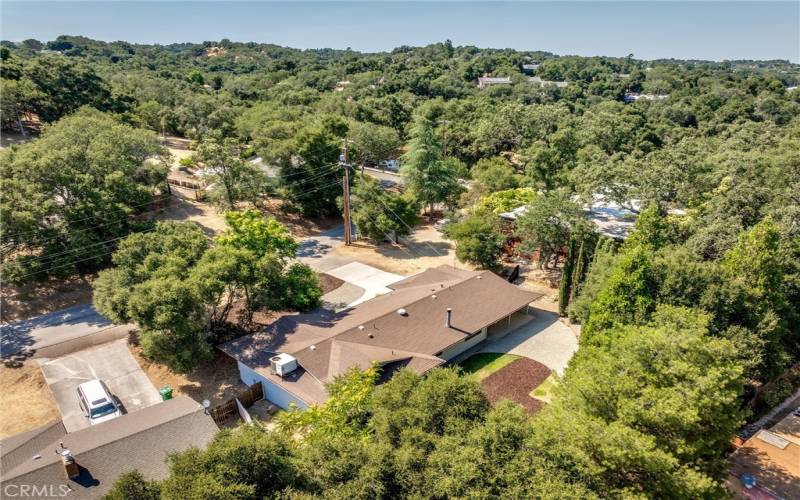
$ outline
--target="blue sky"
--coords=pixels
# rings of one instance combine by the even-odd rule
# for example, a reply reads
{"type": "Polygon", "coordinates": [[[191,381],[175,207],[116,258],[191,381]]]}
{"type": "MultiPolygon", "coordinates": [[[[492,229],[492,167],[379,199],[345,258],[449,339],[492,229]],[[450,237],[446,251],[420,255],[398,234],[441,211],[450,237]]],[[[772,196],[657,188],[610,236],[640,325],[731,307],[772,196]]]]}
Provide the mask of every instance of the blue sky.
{"type": "Polygon", "coordinates": [[[632,52],[637,58],[756,59],[787,59],[800,63],[800,1],[775,2],[687,2],[659,1],[591,2],[455,2],[339,2],[237,2],[233,1],[125,2],[46,2],[1,0],[0,7],[0,38],[18,41],[27,38],[50,40],[61,34],[75,34],[103,40],[123,40],[142,43],[196,42],[226,38],[236,41],[266,42],[300,48],[332,47],[368,51],[388,50],[401,45],[422,45],[450,38],[456,45],[550,51],[559,54],[624,56],[632,52]]]}

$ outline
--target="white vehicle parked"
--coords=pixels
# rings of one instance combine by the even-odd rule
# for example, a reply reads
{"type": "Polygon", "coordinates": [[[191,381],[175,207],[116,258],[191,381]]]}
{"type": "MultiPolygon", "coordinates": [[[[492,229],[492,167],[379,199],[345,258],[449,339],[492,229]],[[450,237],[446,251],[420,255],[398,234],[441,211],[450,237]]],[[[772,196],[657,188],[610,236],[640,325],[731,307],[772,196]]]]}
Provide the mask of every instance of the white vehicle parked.
{"type": "Polygon", "coordinates": [[[387,160],[380,160],[379,165],[383,170],[387,170],[395,172],[399,171],[400,167],[400,161],[395,159],[391,159],[387,160]]]}
{"type": "Polygon", "coordinates": [[[80,384],[77,389],[80,406],[92,426],[101,422],[113,419],[122,415],[121,409],[104,383],[98,379],[80,384]]]}

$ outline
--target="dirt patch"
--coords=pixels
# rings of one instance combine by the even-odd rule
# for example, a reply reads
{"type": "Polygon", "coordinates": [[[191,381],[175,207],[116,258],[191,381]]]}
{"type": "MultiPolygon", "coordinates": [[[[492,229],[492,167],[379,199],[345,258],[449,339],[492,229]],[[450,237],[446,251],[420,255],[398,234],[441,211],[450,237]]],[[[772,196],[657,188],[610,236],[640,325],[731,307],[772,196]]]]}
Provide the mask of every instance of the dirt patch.
{"type": "Polygon", "coordinates": [[[0,365],[0,387],[2,387],[2,396],[0,396],[0,439],[39,427],[60,419],[59,411],[38,364],[31,360],[27,360],[21,367],[11,368],[0,365]]]}
{"type": "Polygon", "coordinates": [[[92,302],[92,289],[91,284],[97,275],[89,274],[66,279],[51,278],[42,282],[35,282],[16,287],[7,284],[0,288],[0,319],[4,322],[26,319],[80,304],[92,302]]]}
{"type": "Polygon", "coordinates": [[[332,291],[337,289],[343,285],[344,281],[340,279],[325,273],[319,273],[318,276],[320,283],[322,294],[324,295],[332,291]]]}
{"type": "Polygon", "coordinates": [[[465,269],[474,269],[469,265],[458,261],[455,257],[455,245],[443,237],[441,233],[428,223],[417,227],[411,235],[405,238],[401,238],[401,245],[396,245],[388,242],[377,245],[364,240],[359,240],[351,246],[341,245],[331,252],[332,257],[340,256],[348,260],[355,260],[385,271],[406,276],[424,271],[429,268],[441,265],[454,266],[465,269]]]}
{"type": "Polygon", "coordinates": [[[214,359],[210,362],[193,370],[187,374],[177,374],[164,365],[152,362],[144,358],[139,347],[134,345],[128,345],[134,357],[148,377],[158,389],[167,386],[172,388],[174,397],[185,395],[199,402],[205,399],[211,401],[212,406],[222,403],[234,397],[247,386],[240,381],[237,362],[225,354],[217,351],[214,359]]]}
{"type": "Polygon", "coordinates": [[[487,397],[493,404],[505,399],[509,399],[520,404],[530,415],[542,409],[545,403],[531,397],[530,393],[547,379],[552,371],[542,364],[527,358],[523,358],[512,362],[484,379],[481,385],[487,397]]]}
{"type": "Polygon", "coordinates": [[[271,198],[260,202],[264,211],[287,227],[290,233],[296,238],[303,238],[316,235],[320,233],[334,228],[343,223],[341,216],[335,216],[323,218],[317,217],[305,217],[301,214],[287,211],[284,201],[278,198],[271,198]]]}
{"type": "Polygon", "coordinates": [[[224,214],[219,211],[211,204],[193,200],[194,195],[192,190],[172,186],[173,197],[172,195],[169,205],[162,209],[155,218],[156,220],[175,221],[189,221],[197,223],[209,237],[214,235],[227,229],[227,225],[224,218],[224,214]]]}

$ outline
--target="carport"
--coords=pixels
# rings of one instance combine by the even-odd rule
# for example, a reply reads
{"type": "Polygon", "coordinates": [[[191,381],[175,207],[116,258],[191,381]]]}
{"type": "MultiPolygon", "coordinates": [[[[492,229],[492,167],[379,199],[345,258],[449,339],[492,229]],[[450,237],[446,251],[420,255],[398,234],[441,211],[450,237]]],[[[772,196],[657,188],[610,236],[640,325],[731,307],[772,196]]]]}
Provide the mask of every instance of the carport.
{"type": "Polygon", "coordinates": [[[78,403],[77,388],[81,383],[95,379],[103,380],[126,414],[157,403],[161,401],[160,395],[131,354],[126,345],[126,340],[120,340],[97,347],[76,352],[70,355],[40,362],[41,369],[61,413],[66,431],[70,433],[90,426],[78,403]]]}
{"type": "Polygon", "coordinates": [[[534,316],[530,310],[530,306],[526,306],[489,326],[487,333],[487,339],[491,341],[499,339],[520,327],[533,320],[534,316]]]}

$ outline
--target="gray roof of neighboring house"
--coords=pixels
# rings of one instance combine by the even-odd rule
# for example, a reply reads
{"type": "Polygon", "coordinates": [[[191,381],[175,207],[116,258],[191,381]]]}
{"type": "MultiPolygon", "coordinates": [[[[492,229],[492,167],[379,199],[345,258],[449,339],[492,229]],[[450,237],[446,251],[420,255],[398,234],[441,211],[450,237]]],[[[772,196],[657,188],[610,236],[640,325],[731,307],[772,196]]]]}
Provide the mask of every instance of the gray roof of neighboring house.
{"type": "Polygon", "coordinates": [[[29,431],[14,435],[0,441],[0,468],[4,473],[16,467],[36,454],[45,446],[57,441],[60,438],[67,434],[63,421],[59,420],[43,426],[29,431]]]}
{"type": "MultiPolygon", "coordinates": [[[[634,227],[638,214],[613,202],[600,195],[595,195],[592,203],[585,206],[584,211],[587,220],[593,223],[600,234],[621,240],[625,240],[634,227]]],[[[504,220],[514,221],[528,211],[528,206],[520,206],[511,211],[498,214],[504,220]]],[[[631,199],[631,205],[638,211],[640,202],[631,199]]]]}
{"type": "Polygon", "coordinates": [[[407,368],[423,373],[445,362],[438,353],[534,301],[542,295],[520,289],[492,273],[458,270],[445,266],[439,266],[391,285],[392,291],[369,300],[341,313],[317,312],[301,315],[286,316],[256,334],[234,340],[221,346],[221,350],[308,403],[318,403],[328,398],[324,385],[354,366],[367,369],[373,362],[387,364],[403,361],[407,368]],[[278,352],[294,355],[300,368],[283,378],[269,373],[269,358],[278,352]],[[452,309],[451,328],[445,325],[446,310],[452,309]],[[398,314],[404,308],[405,314],[398,314]]]}
{"type": "Polygon", "coordinates": [[[136,469],[149,479],[165,478],[169,470],[165,461],[168,454],[187,449],[193,446],[202,447],[212,439],[218,430],[217,426],[196,401],[184,396],[163,402],[69,434],[49,436],[56,439],[44,441],[38,438],[44,434],[33,432],[13,439],[15,459],[11,467],[2,469],[2,485],[33,485],[49,487],[57,492],[66,487],[70,490],[66,498],[98,498],[106,494],[120,475],[136,469]],[[58,451],[64,448],[69,449],[80,469],[80,475],[72,480],[68,479],[58,451]],[[28,446],[21,443],[25,436],[37,440],[36,446],[28,446]],[[26,456],[21,459],[19,451],[25,445],[26,456]]]}

